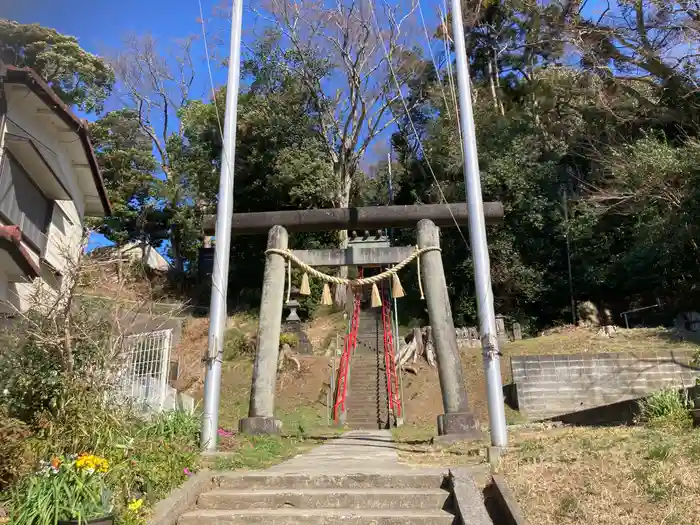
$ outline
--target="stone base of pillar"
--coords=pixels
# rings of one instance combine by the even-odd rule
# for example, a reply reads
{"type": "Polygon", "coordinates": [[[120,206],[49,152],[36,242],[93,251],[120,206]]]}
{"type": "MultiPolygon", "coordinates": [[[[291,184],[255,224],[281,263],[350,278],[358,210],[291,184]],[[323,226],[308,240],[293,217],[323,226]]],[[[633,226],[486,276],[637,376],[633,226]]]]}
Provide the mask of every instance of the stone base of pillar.
{"type": "Polygon", "coordinates": [[[458,413],[442,414],[437,417],[437,422],[438,436],[451,440],[481,440],[483,436],[477,421],[471,412],[462,412],[458,413]]]}
{"type": "Polygon", "coordinates": [[[244,418],[239,421],[239,432],[246,435],[277,434],[281,433],[282,425],[282,421],[269,417],[247,417],[249,418],[244,418]]]}

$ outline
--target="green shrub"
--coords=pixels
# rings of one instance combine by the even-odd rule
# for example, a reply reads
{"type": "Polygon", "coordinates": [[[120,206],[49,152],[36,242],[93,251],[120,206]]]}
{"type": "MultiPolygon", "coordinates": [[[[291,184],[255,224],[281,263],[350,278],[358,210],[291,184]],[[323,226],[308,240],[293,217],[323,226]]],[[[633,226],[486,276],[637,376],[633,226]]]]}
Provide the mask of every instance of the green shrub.
{"type": "Polygon", "coordinates": [[[4,392],[3,403],[7,408],[9,415],[34,425],[42,413],[56,409],[73,384],[79,383],[85,387],[92,386],[105,393],[107,380],[118,349],[113,347],[113,334],[109,316],[99,302],[84,300],[72,308],[63,311],[59,308],[49,313],[33,310],[0,332],[0,369],[3,373],[0,377],[0,391],[4,392]],[[66,338],[66,325],[69,334],[66,338]]]}
{"type": "Polygon", "coordinates": [[[40,457],[47,457],[54,454],[80,454],[87,451],[103,455],[109,455],[114,446],[128,441],[133,426],[137,420],[127,406],[111,405],[100,390],[73,383],[65,387],[61,398],[53,409],[43,412],[38,418],[36,435],[38,439],[35,448],[40,457]]]}
{"type": "Polygon", "coordinates": [[[4,371],[0,378],[0,388],[4,393],[3,400],[9,415],[27,422],[33,422],[39,414],[52,408],[63,393],[65,380],[64,369],[59,360],[46,348],[31,340],[20,340],[10,341],[8,337],[3,337],[0,343],[0,369],[4,371]]]}
{"type": "MultiPolygon", "coordinates": [[[[46,491],[67,490],[59,477],[30,475],[36,468],[36,460],[43,459],[45,463],[56,457],[64,457],[63,464],[68,465],[81,454],[95,455],[106,459],[110,466],[103,479],[110,493],[118,523],[122,525],[142,524],[148,512],[148,504],[161,498],[178,486],[197,468],[199,423],[196,416],[175,411],[158,415],[144,422],[128,403],[115,397],[120,391],[120,373],[124,365],[122,337],[114,337],[124,313],[116,300],[94,300],[87,297],[75,298],[62,302],[49,311],[34,311],[0,334],[0,390],[4,394],[0,398],[0,489],[12,484],[2,497],[11,494],[10,510],[23,516],[19,523],[44,523],[33,518],[37,512],[52,523],[56,515],[42,506],[47,502],[46,491]]],[[[78,472],[65,472],[68,487],[87,488],[87,481],[76,478],[78,472]]],[[[237,352],[250,353],[252,346],[246,338],[245,344],[234,340],[237,352]]]]}
{"type": "Polygon", "coordinates": [[[224,339],[223,357],[224,361],[229,361],[244,357],[251,357],[255,355],[255,348],[252,342],[248,336],[236,328],[227,330],[224,339]]]}
{"type": "Polygon", "coordinates": [[[92,519],[105,517],[112,511],[111,492],[107,490],[104,479],[109,467],[108,460],[91,454],[71,457],[57,456],[43,464],[41,470],[28,477],[18,489],[14,491],[11,503],[12,522],[16,525],[53,525],[58,521],[77,520],[80,524],[92,519]]]}
{"type": "Polygon", "coordinates": [[[199,440],[200,426],[200,418],[194,413],[190,413],[178,410],[173,410],[160,413],[154,416],[141,430],[140,434],[146,438],[155,438],[167,440],[183,440],[189,444],[196,446],[199,440]]]}
{"type": "Polygon", "coordinates": [[[647,425],[654,427],[672,427],[683,428],[692,424],[692,420],[688,405],[688,401],[682,393],[676,390],[671,389],[667,389],[655,393],[642,400],[639,402],[640,414],[640,421],[647,425]]]}
{"type": "Polygon", "coordinates": [[[19,420],[8,417],[6,409],[0,409],[0,492],[7,489],[23,475],[29,472],[34,461],[28,440],[31,435],[29,427],[19,420]]]}
{"type": "Polygon", "coordinates": [[[280,346],[286,344],[293,348],[297,347],[299,343],[299,339],[297,335],[293,333],[282,333],[280,336],[280,346]]]}

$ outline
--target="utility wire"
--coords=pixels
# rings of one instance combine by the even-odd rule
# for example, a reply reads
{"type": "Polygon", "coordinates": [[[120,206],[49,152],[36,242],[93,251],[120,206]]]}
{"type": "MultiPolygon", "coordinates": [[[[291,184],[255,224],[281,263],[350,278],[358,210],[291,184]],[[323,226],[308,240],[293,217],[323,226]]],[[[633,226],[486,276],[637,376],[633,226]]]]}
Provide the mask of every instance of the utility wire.
{"type": "Polygon", "coordinates": [[[442,201],[446,205],[455,225],[467,248],[469,248],[469,244],[456,219],[448,203],[441,186],[435,174],[410,113],[409,108],[404,96],[389,54],[384,37],[381,31],[376,13],[375,0],[370,0],[369,4],[372,14],[375,32],[380,40],[384,54],[386,60],[396,87],[407,117],[418,145],[423,155],[423,157],[435,183],[440,194],[442,201]]]}
{"type": "Polygon", "coordinates": [[[459,115],[459,110],[457,101],[457,97],[454,79],[454,74],[452,66],[451,55],[449,48],[449,36],[447,20],[447,9],[446,0],[443,0],[444,11],[440,8],[440,17],[445,33],[445,38],[443,39],[448,71],[448,79],[450,87],[452,99],[457,117],[457,126],[463,165],[466,161],[464,149],[461,125],[459,115]]]}
{"type": "Polygon", "coordinates": [[[418,0],[417,4],[428,48],[431,58],[438,80],[443,100],[448,114],[448,118],[451,118],[450,110],[440,72],[435,56],[433,52],[427,27],[422,7],[420,0],[418,0]]]}
{"type": "MultiPolygon", "coordinates": [[[[223,147],[222,148],[222,163],[229,163],[229,170],[233,173],[233,167],[230,163],[230,159],[227,158],[227,150],[224,141],[224,136],[220,113],[216,96],[216,90],[214,84],[212,69],[207,40],[207,35],[203,12],[202,1],[198,0],[198,4],[200,16],[200,24],[201,26],[209,80],[213,103],[215,111],[218,128],[220,134],[223,147]]],[[[212,286],[215,287],[220,293],[224,288],[223,283],[217,283],[212,281],[212,286]]],[[[243,1],[241,0],[234,0],[234,9],[235,7],[235,1],[243,1]]],[[[214,259],[214,264],[216,264],[216,256],[214,259]]]]}

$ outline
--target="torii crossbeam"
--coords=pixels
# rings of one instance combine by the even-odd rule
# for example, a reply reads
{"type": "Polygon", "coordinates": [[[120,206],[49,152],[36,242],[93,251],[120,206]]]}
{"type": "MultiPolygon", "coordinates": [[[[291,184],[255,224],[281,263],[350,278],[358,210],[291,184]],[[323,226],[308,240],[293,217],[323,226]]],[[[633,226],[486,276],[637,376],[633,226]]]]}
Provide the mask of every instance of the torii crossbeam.
{"type": "MultiPolygon", "coordinates": [[[[403,227],[414,228],[418,221],[426,218],[432,220],[436,226],[443,227],[466,226],[468,222],[468,212],[466,203],[454,204],[430,204],[379,206],[366,207],[276,211],[233,214],[232,235],[257,234],[267,233],[274,225],[283,225],[288,232],[306,232],[340,230],[372,230],[384,228],[399,228],[403,227]]],[[[499,202],[485,202],[483,206],[486,223],[490,224],[500,221],[504,215],[503,205],[499,202]]],[[[215,216],[206,216],[204,220],[204,231],[208,236],[215,233],[215,216]]]]}

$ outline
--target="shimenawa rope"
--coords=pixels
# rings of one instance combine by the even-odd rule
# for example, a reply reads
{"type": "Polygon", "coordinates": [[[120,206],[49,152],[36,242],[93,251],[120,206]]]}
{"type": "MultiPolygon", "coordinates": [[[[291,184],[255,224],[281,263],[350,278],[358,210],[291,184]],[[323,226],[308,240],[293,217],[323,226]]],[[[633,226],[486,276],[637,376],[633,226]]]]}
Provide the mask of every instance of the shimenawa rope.
{"type": "MultiPolygon", "coordinates": [[[[421,276],[420,275],[420,255],[434,251],[441,251],[440,247],[430,247],[420,248],[416,247],[415,251],[408,257],[396,265],[379,274],[365,278],[355,279],[349,279],[328,275],[316,269],[300,260],[291,250],[273,248],[266,250],[265,255],[274,254],[279,255],[287,260],[287,301],[289,301],[291,290],[291,263],[295,264],[305,272],[304,279],[308,282],[306,274],[309,274],[322,280],[323,282],[354,287],[360,287],[366,285],[373,285],[373,293],[377,283],[388,278],[394,278],[395,287],[401,290],[399,292],[403,297],[403,290],[398,282],[397,273],[414,260],[418,258],[418,279],[421,299],[424,299],[424,295],[421,276]]],[[[328,295],[325,289],[327,284],[324,287],[324,297],[328,295]]],[[[308,284],[305,287],[303,283],[301,288],[307,288],[308,284]]],[[[306,294],[309,292],[302,292],[306,294]]]]}

